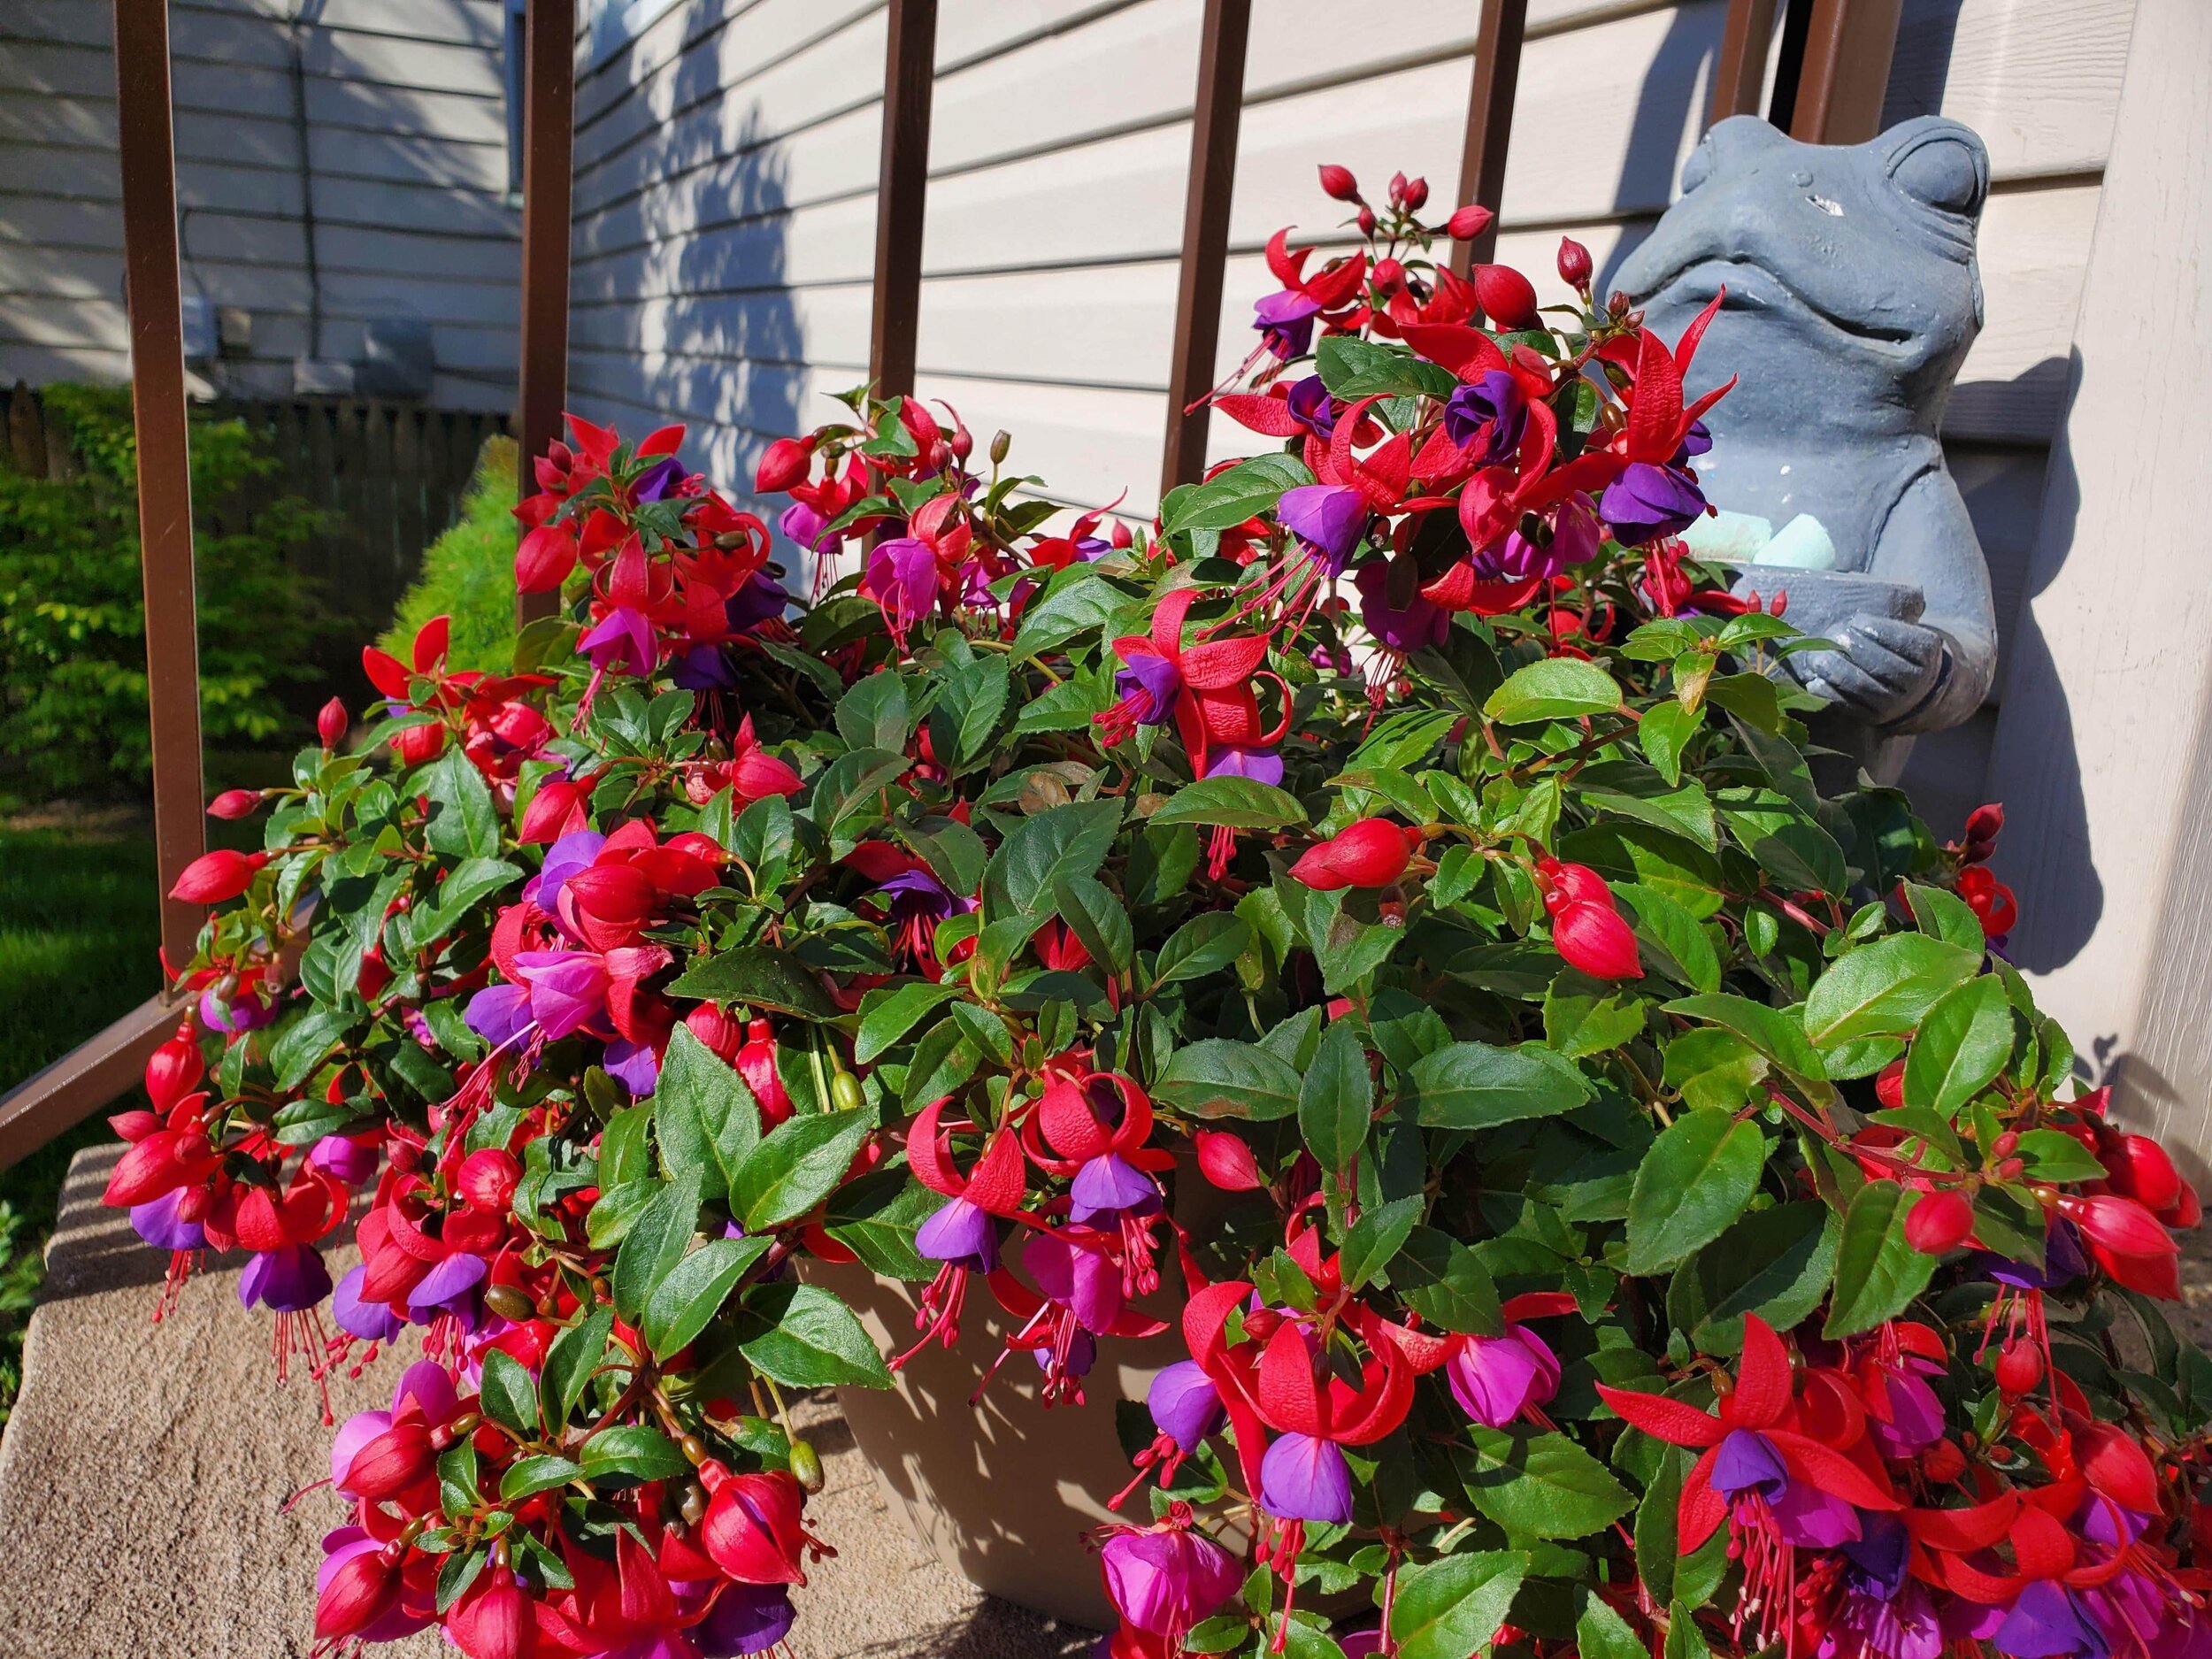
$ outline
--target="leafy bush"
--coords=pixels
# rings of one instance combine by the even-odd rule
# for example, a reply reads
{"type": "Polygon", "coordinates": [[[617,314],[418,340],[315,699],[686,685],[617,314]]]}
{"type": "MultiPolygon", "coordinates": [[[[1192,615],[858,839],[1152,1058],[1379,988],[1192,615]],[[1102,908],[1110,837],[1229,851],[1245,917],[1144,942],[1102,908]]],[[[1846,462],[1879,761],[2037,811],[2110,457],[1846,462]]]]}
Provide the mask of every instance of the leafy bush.
{"type": "Polygon", "coordinates": [[[496,435],[486,441],[457,520],[426,549],[419,577],[400,601],[392,626],[380,642],[388,652],[402,653],[419,630],[436,616],[449,618],[449,666],[457,670],[490,672],[504,669],[511,660],[516,628],[513,559],[519,532],[511,513],[517,499],[516,444],[512,439],[496,435]]]}
{"type": "MultiPolygon", "coordinates": [[[[75,478],[27,478],[0,462],[0,780],[23,798],[115,792],[146,780],[150,769],[134,442],[127,391],[56,383],[42,391],[47,419],[59,424],[81,466],[75,478]]],[[[249,512],[243,529],[218,530],[218,511],[245,497],[275,466],[242,422],[194,414],[191,424],[191,476],[195,513],[203,734],[210,747],[254,747],[290,737],[303,726],[279,694],[311,675],[303,660],[323,622],[311,582],[288,565],[287,553],[317,534],[322,518],[297,497],[280,496],[249,512]]]]}
{"type": "Polygon", "coordinates": [[[1312,373],[1219,401],[1280,446],[1168,493],[1149,528],[1071,525],[918,401],[849,395],[850,419],[770,446],[757,480],[805,548],[863,543],[863,567],[794,618],[765,575],[767,533],[680,464],[675,427],[636,444],[576,421],[524,509],[518,582],[575,597],[518,639],[515,675],[454,672],[441,622],[367,664],[384,696],[362,752],[303,751],[254,854],[211,853],[178,889],[216,908],[186,971],[200,1020],[157,1055],[108,1198],[180,1263],[234,1245],[296,1354],[326,1295],[343,1336],[318,1363],[419,1326],[428,1359],[338,1434],[317,1631],[333,1647],[439,1625],[464,1653],[761,1653],[789,1628],[821,1463],[781,1413],[782,1388],[888,1386],[910,1354],[1002,1308],[1005,1355],[1046,1403],[1080,1409],[1123,1340],[1177,1330],[1189,1356],[1161,1371],[1131,1440],[1140,1515],[1096,1534],[1119,1659],[1811,1655],[1855,1659],[2200,1653],[2212,1362],[2169,1328],[2177,1244],[2200,1203],[2156,1142],[2120,1129],[2001,948],[2017,902],[1988,872],[1996,810],[1940,847],[1894,791],[1816,779],[1804,719],[1823,705],[1785,671],[1815,642],[1688,557],[1674,534],[1701,509],[1679,345],[1589,297],[1552,327],[1516,273],[1439,270],[1403,180],[1358,251],[1321,264],[1275,239],[1256,367],[1312,373]],[[839,1297],[787,1267],[810,1256],[922,1284],[913,1348],[886,1357],[839,1297]],[[334,1287],[318,1249],[361,1190],[363,1262],[334,1287]]]}

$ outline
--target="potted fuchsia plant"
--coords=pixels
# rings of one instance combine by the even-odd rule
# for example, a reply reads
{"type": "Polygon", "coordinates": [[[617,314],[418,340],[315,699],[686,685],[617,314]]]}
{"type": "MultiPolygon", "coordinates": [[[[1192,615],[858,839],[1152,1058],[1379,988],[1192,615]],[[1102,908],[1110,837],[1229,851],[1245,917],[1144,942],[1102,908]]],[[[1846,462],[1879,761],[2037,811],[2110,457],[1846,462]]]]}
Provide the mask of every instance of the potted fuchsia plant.
{"type": "Polygon", "coordinates": [[[1589,296],[1587,256],[1561,250],[1583,303],[1548,319],[1515,272],[1438,270],[1417,186],[1396,185],[1349,255],[1321,261],[1276,237],[1250,378],[1217,406],[1280,446],[1168,495],[1149,527],[1073,524],[919,402],[850,395],[850,419],[771,448],[760,470],[794,542],[862,565],[795,608],[772,580],[766,529],[680,465],[674,428],[631,445],[583,422],[541,463],[518,574],[567,600],[500,678],[449,672],[438,627],[369,667],[385,697],[349,752],[340,710],[284,788],[215,806],[268,813],[263,852],[209,855],[179,887],[212,913],[184,979],[198,1006],[154,1061],[108,1195],[185,1272],[205,1249],[251,1252],[241,1294],[277,1313],[280,1353],[317,1378],[395,1345],[393,1404],[337,1430],[315,1624],[337,1653],[436,1624],[471,1658],[770,1651],[804,1581],[819,1460],[782,1415],[790,1389],[889,1387],[910,1354],[990,1320],[1053,1411],[1071,1413],[1123,1343],[1164,1345],[1115,1522],[1093,1535],[1118,1659],[1188,1654],[1627,1658],[1782,1651],[1840,1658],[2203,1656],[2208,1363],[2161,1315],[2198,1201],[2155,1143],[2120,1130],[2001,949],[2015,901],[1986,872],[1996,810],[1939,847],[1894,791],[1818,792],[1803,747],[1809,698],[1765,670],[1803,645],[1783,606],[1734,599],[1672,539],[1701,510],[1691,353],[1589,296]],[[818,1271],[828,1263],[915,1285],[921,1326],[887,1355],[818,1271]],[[333,1287],[317,1244],[353,1214],[364,1259],[333,1287]]]}

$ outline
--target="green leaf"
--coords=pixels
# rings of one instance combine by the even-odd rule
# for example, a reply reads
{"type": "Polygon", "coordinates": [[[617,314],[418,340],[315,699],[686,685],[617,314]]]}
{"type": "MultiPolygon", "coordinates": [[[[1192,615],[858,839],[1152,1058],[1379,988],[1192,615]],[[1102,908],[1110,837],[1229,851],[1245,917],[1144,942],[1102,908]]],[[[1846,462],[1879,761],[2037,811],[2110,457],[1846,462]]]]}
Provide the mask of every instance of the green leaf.
{"type": "Polygon", "coordinates": [[[352,1026],[355,1017],[337,1010],[313,1008],[288,1025],[269,1049],[269,1059],[279,1089],[289,1091],[300,1086],[317,1068],[352,1026]]]}
{"type": "Polygon", "coordinates": [[[886,671],[867,675],[854,684],[839,700],[833,715],[837,730],[850,749],[874,749],[901,754],[906,749],[913,719],[905,680],[896,672],[886,671]]]}
{"type": "Polygon", "coordinates": [[[1756,1189],[1768,1148],[1756,1122],[1736,1122],[1720,1111],[1692,1110],[1684,1113],[1659,1136],[1639,1166],[1628,1208],[1626,1271],[1640,1278],[1664,1271],[1717,1237],[1741,1214],[1756,1189]]]}
{"type": "Polygon", "coordinates": [[[1575,1627],[1575,1639],[1578,1659],[1649,1659],[1648,1649],[1612,1605],[1586,1590],[1579,1592],[1580,1608],[1575,1627]]]}
{"type": "Polygon", "coordinates": [[[1747,1213],[1680,1269],[1669,1297],[1669,1312],[1703,1352],[1731,1356],[1741,1349],[1744,1315],[1754,1312],[1778,1331],[1790,1329],[1809,1317],[1827,1292],[1836,1263],[1840,1227],[1833,1211],[1818,1200],[1805,1200],[1747,1213]]]}
{"type": "Polygon", "coordinates": [[[480,1403],[484,1415],[522,1437],[534,1437],[540,1429],[536,1388],[527,1371],[516,1359],[501,1350],[488,1348],[483,1355],[480,1403]]]}
{"type": "Polygon", "coordinates": [[[1586,1537],[1627,1514],[1635,1503],[1631,1494],[1593,1455],[1563,1433],[1516,1430],[1509,1432],[1475,1425],[1470,1431],[1475,1453],[1463,1484],[1474,1508],[1518,1538],[1569,1539],[1586,1537]]]}
{"type": "Polygon", "coordinates": [[[579,1324],[564,1329],[550,1344],[538,1385],[545,1422],[557,1428],[565,1423],[584,1394],[593,1370],[599,1364],[606,1350],[614,1319],[613,1308],[603,1302],[579,1324]]]}
{"type": "Polygon", "coordinates": [[[1904,1236],[1903,1222],[1917,1195],[1896,1181],[1870,1180],[1861,1187],[1845,1212],[1832,1296],[1823,1334],[1831,1340],[1864,1332],[1899,1314],[1930,1283],[1938,1258],[1913,1249],[1904,1236]]]}
{"type": "Polygon", "coordinates": [[[1176,502],[1162,526],[1164,534],[1172,536],[1194,530],[1227,530],[1256,515],[1274,510],[1285,490],[1314,483],[1313,474],[1296,458],[1279,452],[1262,455],[1240,463],[1201,484],[1176,502]]]}
{"type": "Polygon", "coordinates": [[[835,758],[818,777],[810,798],[810,815],[825,833],[833,832],[841,823],[874,807],[878,796],[907,771],[910,763],[903,755],[883,749],[855,749],[835,758]]]}
{"type": "Polygon", "coordinates": [[[1339,1271],[1345,1287],[1356,1290],[1372,1280],[1397,1256],[1419,1218],[1425,1199],[1419,1194],[1401,1197],[1364,1211],[1348,1231],[1339,1256],[1339,1271]]]}
{"type": "Polygon", "coordinates": [[[1605,821],[1560,834],[1556,844],[1561,858],[1588,864],[1613,880],[1640,883],[1662,891],[1699,920],[1712,916],[1722,908],[1724,878],[1717,858],[1686,837],[1646,824],[1605,821]]]}
{"type": "Polygon", "coordinates": [[[1516,670],[1485,702],[1484,713],[1492,719],[1505,724],[1529,724],[1617,711],[1623,706],[1620,687],[1609,672],[1595,664],[1576,657],[1547,657],[1516,670]]]}
{"type": "Polygon", "coordinates": [[[1205,826],[1274,830],[1303,825],[1308,818],[1296,798],[1279,787],[1230,774],[1217,774],[1199,780],[1175,792],[1146,822],[1152,827],[1184,824],[1205,826]]]}
{"type": "Polygon", "coordinates": [[[1355,401],[1368,396],[1426,396],[1440,400],[1449,396],[1455,383],[1450,371],[1416,357],[1402,348],[1362,338],[1356,334],[1333,334],[1321,340],[1315,349],[1316,365],[1326,388],[1335,396],[1355,401]]]}
{"type": "Polygon", "coordinates": [[[1127,911],[1112,892],[1090,876],[1061,879],[1054,887],[1058,912],[1100,968],[1117,978],[1127,971],[1133,958],[1134,934],[1127,911]]]}
{"type": "Polygon", "coordinates": [[[1918,933],[1893,935],[1849,950],[1825,971],[1807,995],[1804,1015],[1805,1035],[1816,1046],[1824,1048],[1866,1037],[1908,1033],[1938,999],[1974,975],[1981,966],[1981,954],[1918,933]]]}
{"type": "Polygon", "coordinates": [[[2019,1133],[2016,1154],[2023,1159],[2027,1177],[2039,1182],[2062,1183],[2102,1180],[2108,1177],[2104,1164],[2072,1136],[2057,1130],[2036,1129],[2019,1133]]]}
{"type": "Polygon", "coordinates": [[[836,1018],[839,1010],[822,988],[818,977],[788,954],[764,946],[746,946],[697,961],[666,987],[668,995],[720,1003],[738,1003],[819,1022],[836,1018]]]}
{"type": "Polygon", "coordinates": [[[1903,1081],[1905,1100],[1911,1104],[1929,1107],[1946,1118],[1953,1117],[2001,1073],[2013,1051],[2015,1034],[2013,1011],[2001,981],[1992,974],[1975,978],[1942,996],[1922,1016],[1909,1051],[1903,1081]]]}
{"type": "Polygon", "coordinates": [[[794,1117],[767,1133],[735,1172],[731,1184],[732,1208],[749,1233],[762,1233],[787,1224],[813,1210],[835,1187],[874,1125],[872,1113],[863,1110],[794,1117]]]}
{"type": "Polygon", "coordinates": [[[941,691],[929,718],[935,752],[959,770],[967,768],[987,751],[1004,714],[1011,682],[1010,664],[1005,657],[993,655],[955,669],[940,680],[941,691]]]}
{"type": "Polygon", "coordinates": [[[668,1479],[691,1473],[691,1467],[676,1442],[660,1430],[643,1425],[617,1425],[601,1430],[584,1443],[580,1460],[587,1478],[595,1479],[611,1475],[627,1476],[642,1481],[668,1479]]]}
{"type": "Polygon", "coordinates": [[[993,920],[1007,920],[1017,915],[1040,918],[1054,907],[1056,883],[1064,879],[1093,876],[1104,860],[1119,826],[1123,804],[1117,799],[1059,805],[1025,818],[1010,833],[988,864],[984,884],[986,910],[993,920]]]}
{"type": "Polygon", "coordinates": [[[819,1287],[807,1285],[772,1284],[756,1286],[744,1298],[748,1328],[763,1327],[740,1341],[740,1350],[753,1367],[786,1386],[809,1388],[830,1386],[891,1386],[890,1373],[854,1314],[836,1296],[819,1287]]]}
{"type": "Polygon", "coordinates": [[[910,1178],[903,1169],[876,1170],[837,1188],[826,1204],[824,1226],[830,1236],[854,1251],[865,1266],[883,1277],[910,1280],[931,1279],[939,1265],[918,1256],[914,1242],[918,1226],[943,1204],[944,1199],[910,1178]]]}
{"type": "Polygon", "coordinates": [[[449,858],[494,858],[499,849],[499,815],[483,776],[461,749],[453,748],[428,770],[425,792],[434,809],[425,833],[431,849],[449,858]]]}
{"type": "Polygon", "coordinates": [[[613,1248],[626,1238],[639,1218],[664,1189],[665,1183],[657,1176],[650,1175],[611,1185],[603,1185],[586,1217],[586,1241],[595,1250],[613,1248]]]}
{"type": "Polygon", "coordinates": [[[1913,882],[1903,884],[1908,903],[1919,931],[1981,955],[1986,949],[1985,933],[1972,909],[1954,893],[1913,882]]]}
{"type": "Polygon", "coordinates": [[[1191,918],[1161,946],[1153,972],[1154,988],[1218,972],[1240,956],[1250,941],[1250,929],[1245,922],[1229,912],[1208,911],[1191,918]]]}
{"type": "Polygon", "coordinates": [[[1810,1083],[1825,1079],[1820,1058],[1808,1041],[1803,1020],[1797,1009],[1778,1010],[1732,994],[1717,993],[1678,999],[1663,1005],[1665,1011],[1724,1026],[1736,1033],[1785,1071],[1810,1083]]]}
{"type": "Polygon", "coordinates": [[[1685,710],[1678,702],[1671,699],[1645,710],[1638,723],[1637,741],[1649,761],[1671,786],[1680,781],[1683,752],[1700,730],[1703,721],[1703,709],[1685,710]]]}
{"type": "Polygon", "coordinates": [[[1676,1036],[1666,1046],[1663,1065],[1663,1082],[1680,1092],[1686,1104],[1694,1110],[1718,1110],[1733,1113],[1750,1101],[1754,1088],[1768,1075],[1769,1061],[1732,1030],[1700,1026],[1676,1036]]]}
{"type": "Polygon", "coordinates": [[[1391,1263],[1393,1286],[1416,1313],[1445,1331],[1493,1337],[1503,1333],[1504,1323],[1497,1292],[1489,1272],[1470,1248],[1438,1228],[1416,1225],[1391,1263]]]}
{"type": "Polygon", "coordinates": [[[1643,1033],[1645,1003],[1634,990],[1615,982],[1596,980],[1570,967],[1556,976],[1544,1000],[1543,1013],[1546,1039],[1550,1049],[1571,1060],[1600,1054],[1624,1044],[1643,1033]]]}
{"type": "Polygon", "coordinates": [[[619,1317],[634,1324],[641,1315],[652,1290],[682,1258],[695,1229],[700,1202],[701,1175],[695,1168],[680,1173],[633,1225],[618,1252],[610,1281],[614,1308],[619,1317]]]}
{"type": "Polygon", "coordinates": [[[1660,970],[1701,995],[1718,991],[1721,976],[1718,960],[1709,939],[1696,918],[1676,900],[1657,888],[1624,881],[1612,888],[1640,940],[1660,957],[1660,970]]]}
{"type": "Polygon", "coordinates": [[[1081,634],[1105,626],[1118,610],[1130,602],[1130,595],[1102,578],[1089,566],[1078,566],[1054,580],[1044,599],[1027,607],[1009,655],[1016,662],[1040,656],[1081,634]]]}
{"type": "Polygon", "coordinates": [[[1300,1072],[1273,1053],[1259,1046],[1223,1039],[1204,1039],[1175,1050],[1152,1091],[1157,1100],[1202,1118],[1238,1117],[1258,1123],[1290,1117],[1298,1110],[1301,1085],[1300,1072]]]}
{"type": "Polygon", "coordinates": [[[1325,1027],[1313,1063],[1300,1084],[1298,1111],[1302,1137],[1325,1172],[1338,1174],[1348,1169],[1365,1141],[1373,1110],[1373,1086],[1364,1049],[1351,1020],[1340,1020],[1325,1027]]]}
{"type": "Polygon", "coordinates": [[[1399,1645],[1400,1659],[1463,1659],[1486,1649],[1510,1610],[1530,1563],[1530,1556],[1518,1551],[1456,1553],[1401,1573],[1390,1620],[1391,1633],[1399,1645]]]}
{"type": "Polygon", "coordinates": [[[754,1235],[741,1239],[711,1239],[683,1258],[654,1288],[647,1302],[640,1328],[655,1357],[664,1361],[691,1343],[711,1320],[743,1274],[769,1250],[770,1240],[754,1235]]]}
{"type": "Polygon", "coordinates": [[[585,1475],[581,1466],[561,1456],[542,1454],[523,1456],[509,1467],[503,1475],[498,1494],[503,1501],[512,1502],[566,1484],[585,1475]]]}
{"type": "Polygon", "coordinates": [[[1572,1063],[1537,1045],[1511,1050],[1478,1042],[1458,1042],[1435,1050],[1415,1064],[1409,1079],[1417,1095],[1418,1122],[1428,1127],[1475,1130],[1528,1118],[1553,1116],[1571,1110],[1590,1098],[1589,1086],[1572,1063]]]}
{"type": "Polygon", "coordinates": [[[891,988],[872,990],[863,997],[853,1057],[856,1065],[867,1065],[902,1039],[924,1016],[960,994],[962,987],[956,983],[910,981],[891,988]]]}

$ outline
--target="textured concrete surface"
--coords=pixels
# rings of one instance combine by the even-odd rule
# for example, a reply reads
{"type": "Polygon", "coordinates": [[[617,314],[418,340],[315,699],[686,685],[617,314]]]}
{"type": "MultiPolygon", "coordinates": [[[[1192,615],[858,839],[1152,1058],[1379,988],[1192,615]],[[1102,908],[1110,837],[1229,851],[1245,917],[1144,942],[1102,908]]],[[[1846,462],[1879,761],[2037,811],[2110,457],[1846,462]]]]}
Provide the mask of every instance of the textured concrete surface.
{"type": "MultiPolygon", "coordinates": [[[[0,1654],[25,1659],[303,1659],[311,1649],[312,1579],[320,1533],[341,1520],[342,1504],[326,1491],[311,1491],[286,1509],[294,1490],[326,1474],[328,1441],[312,1383],[302,1375],[275,1388],[268,1316],[239,1307],[234,1271],[196,1278],[167,1320],[149,1323],[165,1263],[96,1202],[113,1152],[83,1153],[72,1168],[41,1306],[28,1327],[23,1392],[0,1448],[0,1654]]],[[[810,1506],[810,1525],[841,1552],[815,1569],[790,1644],[795,1659],[1076,1659],[1094,1638],[985,1596],[933,1557],[890,1513],[833,1405],[825,1397],[798,1409],[824,1459],[827,1486],[810,1506]]],[[[358,1379],[334,1379],[332,1406],[339,1415],[385,1402],[399,1366],[386,1356],[358,1379]]],[[[453,1653],[429,1634],[372,1652],[411,1659],[453,1653]]]]}

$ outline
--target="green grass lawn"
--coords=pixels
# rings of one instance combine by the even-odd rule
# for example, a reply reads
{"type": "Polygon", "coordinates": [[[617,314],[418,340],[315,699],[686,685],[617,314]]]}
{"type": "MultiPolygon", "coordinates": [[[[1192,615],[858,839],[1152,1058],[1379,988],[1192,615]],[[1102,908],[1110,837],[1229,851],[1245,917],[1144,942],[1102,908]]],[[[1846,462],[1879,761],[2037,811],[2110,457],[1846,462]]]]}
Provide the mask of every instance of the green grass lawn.
{"type": "MultiPolygon", "coordinates": [[[[0,828],[0,1091],[16,1085],[158,990],[158,914],[152,839],[142,824],[104,828],[95,821],[50,828],[0,828]]],[[[0,1174],[0,1421],[4,1421],[18,1388],[23,1328],[42,1271],[42,1248],[51,1230],[61,1182],[72,1154],[111,1134],[100,1112],[28,1159],[0,1174]]]]}

